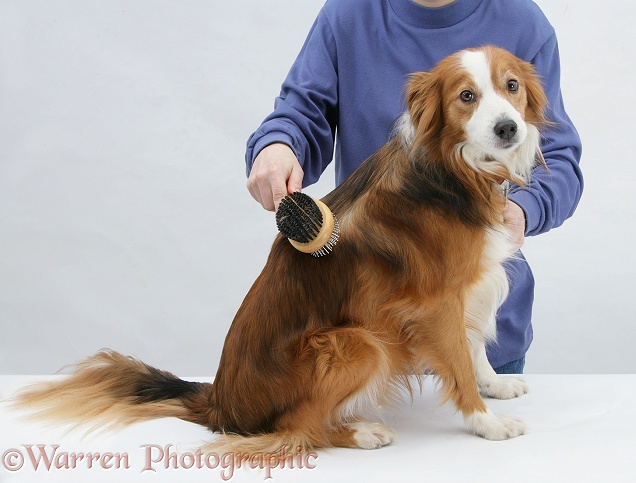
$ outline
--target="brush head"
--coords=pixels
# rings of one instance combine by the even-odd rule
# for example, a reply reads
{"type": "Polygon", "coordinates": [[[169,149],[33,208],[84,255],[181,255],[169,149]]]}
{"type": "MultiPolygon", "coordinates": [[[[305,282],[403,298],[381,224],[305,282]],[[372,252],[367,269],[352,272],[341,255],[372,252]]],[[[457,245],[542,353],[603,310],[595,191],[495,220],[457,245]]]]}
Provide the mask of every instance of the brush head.
{"type": "Polygon", "coordinates": [[[301,192],[294,192],[281,200],[276,215],[276,223],[281,234],[287,238],[294,247],[305,253],[309,253],[317,257],[330,253],[338,240],[339,236],[339,226],[337,220],[325,204],[301,192]]]}

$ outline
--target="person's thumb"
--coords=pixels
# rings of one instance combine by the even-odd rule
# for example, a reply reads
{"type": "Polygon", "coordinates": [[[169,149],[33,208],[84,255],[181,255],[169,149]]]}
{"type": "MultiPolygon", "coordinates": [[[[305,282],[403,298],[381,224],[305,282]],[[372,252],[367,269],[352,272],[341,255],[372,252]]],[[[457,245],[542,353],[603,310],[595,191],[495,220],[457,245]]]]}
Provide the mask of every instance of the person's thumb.
{"type": "Polygon", "coordinates": [[[293,167],[287,182],[287,188],[288,194],[303,190],[302,189],[302,182],[304,175],[303,171],[299,164],[295,164],[297,165],[293,167]]]}

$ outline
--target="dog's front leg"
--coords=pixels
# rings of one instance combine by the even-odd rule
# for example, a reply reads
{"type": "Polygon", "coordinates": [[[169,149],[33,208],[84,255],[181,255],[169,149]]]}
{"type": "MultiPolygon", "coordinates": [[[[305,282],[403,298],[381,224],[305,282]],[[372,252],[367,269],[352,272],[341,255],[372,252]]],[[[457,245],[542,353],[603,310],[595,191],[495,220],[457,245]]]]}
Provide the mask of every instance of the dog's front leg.
{"type": "Polygon", "coordinates": [[[462,413],[467,424],[475,434],[491,440],[501,440],[515,437],[525,433],[525,425],[517,419],[493,414],[487,407],[478,389],[469,341],[461,302],[451,302],[428,312],[434,322],[430,323],[426,321],[421,325],[427,329],[420,333],[423,351],[428,352],[431,370],[441,381],[447,399],[451,399],[462,413]],[[435,350],[425,351],[427,347],[435,350]]]}
{"type": "Polygon", "coordinates": [[[518,397],[528,392],[528,387],[526,383],[522,378],[513,376],[501,376],[497,375],[487,359],[484,343],[478,337],[469,335],[469,339],[471,347],[476,379],[478,385],[483,396],[499,399],[510,399],[518,397]]]}
{"type": "Polygon", "coordinates": [[[524,380],[517,377],[506,377],[498,376],[491,366],[487,358],[485,348],[485,339],[496,340],[496,322],[495,317],[496,311],[505,298],[508,292],[508,285],[506,273],[501,265],[495,265],[485,272],[483,278],[472,286],[466,298],[465,317],[468,338],[470,345],[476,380],[482,395],[498,399],[509,399],[518,397],[528,392],[528,388],[524,380]]]}

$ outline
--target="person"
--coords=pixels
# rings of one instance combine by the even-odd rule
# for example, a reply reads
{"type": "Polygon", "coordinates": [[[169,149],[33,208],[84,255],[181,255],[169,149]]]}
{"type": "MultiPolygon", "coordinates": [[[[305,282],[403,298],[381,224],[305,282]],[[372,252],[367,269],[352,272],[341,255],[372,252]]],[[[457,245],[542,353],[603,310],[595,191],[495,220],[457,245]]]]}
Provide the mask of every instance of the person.
{"type": "MultiPolygon", "coordinates": [[[[554,124],[543,134],[542,151],[549,170],[536,169],[528,187],[511,187],[504,215],[516,249],[522,247],[524,237],[538,235],[560,225],[574,213],[584,185],[580,169],[581,140],[564,108],[560,85],[560,59],[555,31],[537,5],[527,0],[328,0],[319,13],[296,60],[282,86],[273,111],[247,141],[246,160],[248,177],[247,186],[252,196],[267,210],[275,210],[283,196],[316,182],[328,164],[335,158],[336,184],[341,183],[354,169],[388,140],[396,120],[405,109],[404,86],[409,73],[428,70],[444,57],[462,49],[490,44],[505,48],[524,60],[532,62],[543,81],[549,104],[547,116],[554,124]]],[[[534,278],[526,260],[519,251],[507,264],[510,286],[509,295],[497,314],[497,341],[487,346],[489,361],[497,373],[522,373],[526,354],[533,337],[531,320],[534,295],[534,278]]]]}

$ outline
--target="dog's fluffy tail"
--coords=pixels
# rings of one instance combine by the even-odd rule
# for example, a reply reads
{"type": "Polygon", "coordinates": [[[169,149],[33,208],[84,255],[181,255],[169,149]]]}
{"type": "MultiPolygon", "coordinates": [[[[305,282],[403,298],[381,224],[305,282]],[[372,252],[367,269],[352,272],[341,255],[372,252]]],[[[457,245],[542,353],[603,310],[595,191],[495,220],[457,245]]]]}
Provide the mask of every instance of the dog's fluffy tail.
{"type": "Polygon", "coordinates": [[[60,424],[69,424],[74,427],[87,426],[89,431],[97,429],[114,429],[147,420],[165,417],[175,417],[209,427],[213,426],[210,420],[213,406],[212,395],[212,384],[185,381],[167,372],[156,369],[140,361],[113,351],[102,351],[76,365],[71,375],[55,381],[40,383],[26,388],[13,399],[13,406],[30,414],[33,418],[60,424]]]}
{"type": "MultiPolygon", "coordinates": [[[[13,408],[25,413],[29,419],[61,425],[68,425],[70,430],[85,429],[87,433],[120,429],[138,422],[165,417],[174,417],[205,426],[214,431],[220,429],[214,419],[215,407],[213,384],[185,381],[168,372],[156,369],[134,358],[113,351],[105,350],[73,366],[71,374],[52,381],[41,382],[24,388],[10,402],[13,408]]],[[[284,433],[251,435],[223,434],[214,441],[204,445],[203,450],[237,454],[238,458],[257,453],[271,456],[289,454],[294,451],[307,451],[314,446],[313,440],[303,433],[284,433]]]]}

